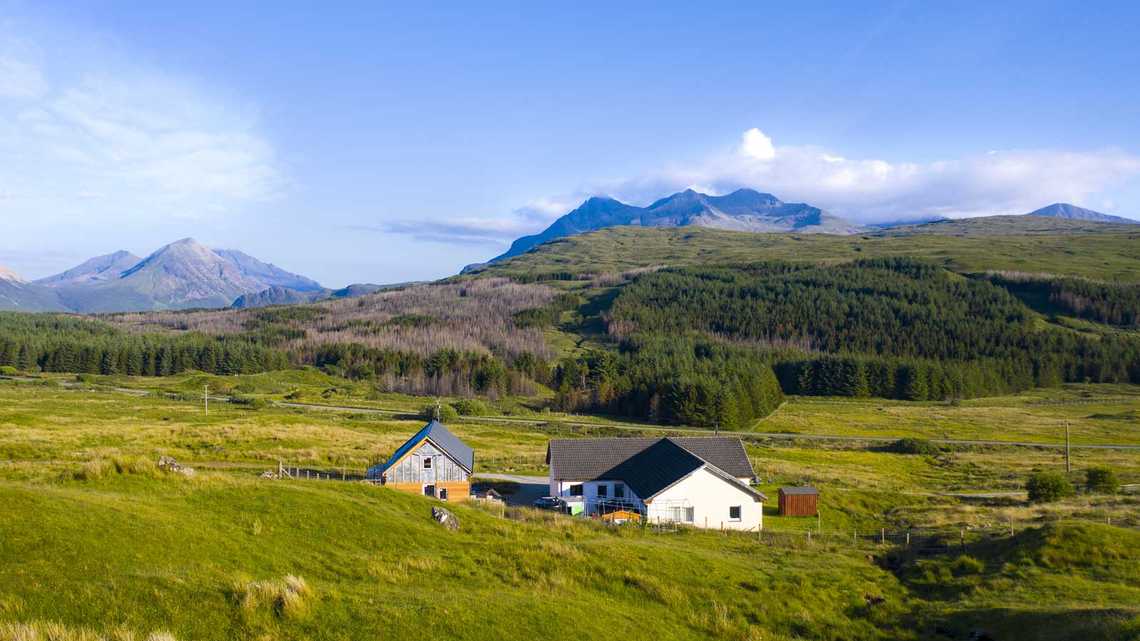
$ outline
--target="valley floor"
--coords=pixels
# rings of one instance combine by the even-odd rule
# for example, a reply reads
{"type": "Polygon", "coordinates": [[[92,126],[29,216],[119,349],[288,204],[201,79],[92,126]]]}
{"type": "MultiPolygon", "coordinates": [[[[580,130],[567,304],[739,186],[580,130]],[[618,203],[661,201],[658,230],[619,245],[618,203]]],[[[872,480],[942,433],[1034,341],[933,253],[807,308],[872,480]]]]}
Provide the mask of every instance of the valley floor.
{"type": "MultiPolygon", "coordinates": [[[[866,445],[758,439],[747,447],[769,500],[763,536],[608,527],[526,509],[490,510],[452,505],[461,522],[460,532],[449,533],[430,520],[428,500],[351,482],[265,480],[257,476],[283,462],[317,470],[358,470],[389,453],[421,424],[418,419],[217,402],[204,414],[197,379],[75,381],[53,377],[0,385],[0,640],[29,638],[18,625],[59,627],[74,638],[85,628],[104,635],[168,632],[176,639],[334,639],[422,635],[427,625],[434,638],[477,639],[585,638],[660,639],[965,639],[982,630],[995,639],[1140,638],[1140,495],[1081,495],[1046,506],[1028,505],[1021,490],[1031,469],[1064,467],[1062,450],[1000,446],[951,448],[933,456],[901,455],[866,445]],[[775,516],[775,487],[803,481],[822,489],[821,519],[775,516]],[[191,478],[159,471],[153,463],[164,454],[198,470],[191,478]]],[[[794,398],[757,430],[975,438],[1010,437],[1055,442],[1057,426],[1068,420],[1074,438],[1140,444],[1136,415],[1140,394],[1128,387],[1074,386],[1013,397],[962,402],[961,406],[794,398]]],[[[459,419],[450,426],[479,452],[480,472],[538,476],[549,437],[614,433],[602,419],[593,427],[571,427],[548,415],[540,426],[459,419]]],[[[290,373],[209,381],[215,390],[275,401],[290,395],[321,404],[381,403],[414,412],[425,400],[398,396],[368,399],[349,383],[290,373]]],[[[1109,465],[1127,485],[1140,482],[1140,454],[1130,450],[1073,450],[1074,480],[1091,465],[1109,465]]],[[[498,409],[525,416],[525,407],[503,402],[498,409]]]]}

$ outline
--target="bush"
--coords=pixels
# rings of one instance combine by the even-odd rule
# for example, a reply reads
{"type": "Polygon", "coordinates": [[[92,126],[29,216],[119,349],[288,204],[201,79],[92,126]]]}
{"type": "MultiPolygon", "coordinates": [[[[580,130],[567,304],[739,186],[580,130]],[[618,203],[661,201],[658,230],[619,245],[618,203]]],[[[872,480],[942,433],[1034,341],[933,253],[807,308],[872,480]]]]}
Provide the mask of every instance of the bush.
{"type": "Polygon", "coordinates": [[[1119,489],[1120,484],[1118,478],[1112,469],[1105,467],[1096,467],[1086,470],[1086,487],[1090,492],[1108,494],[1115,494],[1119,489]]]}
{"type": "Polygon", "coordinates": [[[976,575],[982,573],[985,568],[985,563],[971,556],[962,554],[951,563],[951,571],[954,576],[976,575]]]}
{"type": "Polygon", "coordinates": [[[263,398],[240,395],[233,395],[230,399],[230,403],[249,409],[257,410],[266,408],[268,404],[263,398]]]}
{"type": "Polygon", "coordinates": [[[478,399],[461,399],[451,404],[460,416],[485,416],[491,413],[489,408],[486,403],[478,399]]]}
{"type": "Polygon", "coordinates": [[[922,455],[935,455],[941,452],[941,447],[925,439],[913,438],[902,438],[895,442],[889,447],[890,451],[901,454],[922,455]]]}
{"type": "Polygon", "coordinates": [[[10,365],[4,365],[0,367],[0,375],[7,376],[16,376],[20,373],[18,369],[10,365]]]}
{"type": "Polygon", "coordinates": [[[421,407],[420,414],[421,418],[429,421],[437,418],[441,422],[445,422],[453,421],[459,418],[459,414],[455,408],[451,404],[443,403],[437,405],[433,403],[421,407]],[[438,410],[438,418],[437,416],[437,408],[438,410]]]}
{"type": "Polygon", "coordinates": [[[1074,494],[1074,488],[1067,478],[1060,473],[1051,471],[1039,471],[1030,476],[1026,484],[1030,502],[1036,503],[1053,502],[1074,494]]]}

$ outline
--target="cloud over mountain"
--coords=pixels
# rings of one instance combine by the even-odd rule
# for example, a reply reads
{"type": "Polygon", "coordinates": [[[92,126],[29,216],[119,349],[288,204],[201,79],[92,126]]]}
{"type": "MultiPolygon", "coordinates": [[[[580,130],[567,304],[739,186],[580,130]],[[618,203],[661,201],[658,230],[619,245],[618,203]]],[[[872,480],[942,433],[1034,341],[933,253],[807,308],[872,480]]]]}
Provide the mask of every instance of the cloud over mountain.
{"type": "Polygon", "coordinates": [[[689,188],[711,194],[726,194],[742,187],[758,188],[817,205],[835,214],[862,223],[926,218],[934,216],[958,217],[1022,213],[1052,201],[1097,204],[1108,191],[1140,176],[1140,156],[1113,149],[1086,151],[1035,150],[992,151],[960,158],[925,162],[890,161],[876,158],[851,158],[833,150],[811,145],[779,145],[758,127],[745,131],[736,145],[693,162],[672,165],[627,178],[597,182],[582,189],[535,201],[555,207],[523,207],[500,217],[464,217],[460,226],[457,220],[395,223],[387,231],[419,235],[430,229],[434,241],[468,242],[476,230],[484,229],[481,240],[510,237],[518,230],[537,231],[589,196],[606,195],[629,203],[647,204],[660,195],[689,188]]]}

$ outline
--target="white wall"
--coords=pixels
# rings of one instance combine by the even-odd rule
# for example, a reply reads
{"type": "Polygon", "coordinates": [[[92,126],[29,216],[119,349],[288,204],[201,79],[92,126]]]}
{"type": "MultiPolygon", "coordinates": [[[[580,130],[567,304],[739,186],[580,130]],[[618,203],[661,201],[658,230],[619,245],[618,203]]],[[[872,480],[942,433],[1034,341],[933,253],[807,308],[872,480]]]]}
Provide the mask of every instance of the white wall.
{"type": "Polygon", "coordinates": [[[673,519],[673,507],[693,507],[693,526],[714,529],[754,530],[762,527],[763,505],[744,486],[732,481],[727,481],[715,475],[706,468],[702,468],[653,498],[648,508],[648,517],[652,521],[673,519]],[[736,521],[729,519],[730,506],[741,506],[741,519],[736,521]]]}

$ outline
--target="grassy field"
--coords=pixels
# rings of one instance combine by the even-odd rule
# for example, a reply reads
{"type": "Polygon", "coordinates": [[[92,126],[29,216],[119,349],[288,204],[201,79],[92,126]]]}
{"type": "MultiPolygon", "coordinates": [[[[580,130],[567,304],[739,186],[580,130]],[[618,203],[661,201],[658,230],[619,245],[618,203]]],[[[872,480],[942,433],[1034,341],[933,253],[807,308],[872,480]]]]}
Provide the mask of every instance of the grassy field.
{"type": "MultiPolygon", "coordinates": [[[[1029,506],[1018,492],[1031,469],[1063,465],[1057,452],[1017,448],[955,448],[934,456],[901,455],[862,446],[767,442],[748,445],[768,499],[764,536],[612,529],[527,510],[511,510],[504,517],[472,507],[456,507],[462,530],[449,534],[428,518],[429,500],[349,482],[262,480],[256,476],[281,461],[325,469],[359,469],[391,452],[421,422],[373,415],[214,403],[207,418],[197,400],[96,386],[62,387],[60,376],[37,382],[0,381],[0,640],[34,638],[3,623],[39,625],[44,639],[78,639],[81,631],[139,639],[164,630],[177,639],[334,639],[421,633],[426,618],[436,621],[439,638],[482,639],[492,625],[497,638],[523,638],[966,639],[972,630],[1039,632],[1039,638],[1140,638],[1139,497],[1082,495],[1049,506],[1029,506]],[[919,555],[850,536],[881,531],[929,536],[968,531],[967,545],[919,555]],[[821,519],[775,516],[775,488],[787,483],[811,483],[821,488],[821,519]],[[153,462],[167,454],[198,470],[191,478],[159,471],[153,462]],[[1018,536],[1000,534],[1012,522],[1018,536]]],[[[548,438],[607,429],[487,424],[471,418],[450,426],[479,452],[480,470],[544,474],[541,460],[548,438]]],[[[232,389],[265,398],[335,388],[342,401],[370,393],[302,372],[226,379],[232,389]]],[[[835,430],[874,406],[874,401],[791,400],[777,416],[835,430]]],[[[1069,412],[1063,401],[1090,393],[1098,402],[1128,403],[1129,389],[1089,387],[1046,396],[987,401],[1002,411],[1069,412]]],[[[1140,456],[1131,451],[1079,451],[1074,479],[1089,465],[1111,465],[1125,482],[1140,482],[1140,456]]],[[[192,377],[112,382],[191,394],[203,381],[192,377]]],[[[896,404],[912,430],[945,406],[896,404]]],[[[371,401],[421,406],[424,399],[390,397],[371,401]]]]}
{"type": "Polygon", "coordinates": [[[852,236],[773,234],[756,234],[695,227],[673,228],[616,227],[553,241],[534,251],[485,268],[477,275],[524,276],[562,271],[579,274],[616,273],[649,266],[735,264],[765,260],[782,260],[821,263],[844,262],[866,257],[899,256],[928,259],[963,273],[1001,270],[1060,273],[1112,281],[1140,282],[1140,258],[1135,250],[1140,232],[1117,226],[1066,224],[1071,221],[1032,221],[1023,219],[1002,224],[960,221],[931,233],[883,232],[852,236]]]}
{"type": "Polygon", "coordinates": [[[940,402],[921,403],[875,399],[797,397],[790,400],[781,408],[755,425],[756,431],[863,436],[1012,441],[1064,444],[1066,425],[1069,425],[1071,443],[1082,444],[1110,443],[1140,445],[1140,387],[1132,385],[1073,385],[1050,389],[1034,389],[1017,395],[966,400],[954,403],[940,402]]]}

